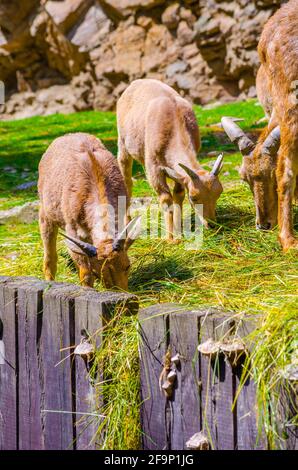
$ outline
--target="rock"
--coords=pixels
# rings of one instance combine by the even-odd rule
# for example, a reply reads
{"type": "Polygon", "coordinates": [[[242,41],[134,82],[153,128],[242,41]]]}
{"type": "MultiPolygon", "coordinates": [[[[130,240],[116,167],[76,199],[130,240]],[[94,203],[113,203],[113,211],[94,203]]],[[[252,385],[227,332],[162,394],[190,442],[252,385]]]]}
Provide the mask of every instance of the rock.
{"type": "Polygon", "coordinates": [[[40,51],[44,53],[47,59],[48,64],[50,68],[60,71],[62,75],[69,79],[78,74],[83,69],[87,59],[86,55],[84,53],[80,52],[78,47],[70,42],[68,38],[65,36],[46,11],[43,11],[36,16],[32,22],[30,29],[30,34],[35,41],[40,51]]]}
{"type": "Polygon", "coordinates": [[[164,25],[158,25],[156,24],[148,31],[143,49],[142,66],[142,72],[146,74],[150,72],[153,72],[160,68],[165,68],[167,63],[177,61],[179,53],[178,48],[172,36],[164,25]]]}
{"type": "MultiPolygon", "coordinates": [[[[36,201],[28,202],[21,206],[17,206],[7,210],[0,211],[0,225],[11,223],[15,224],[20,223],[24,223],[29,224],[37,220],[38,220],[39,202],[37,199],[36,201]]],[[[131,199],[131,207],[132,213],[142,208],[148,207],[152,203],[153,197],[137,197],[131,199]]]]}
{"type": "Polygon", "coordinates": [[[63,1],[46,1],[45,5],[45,9],[51,17],[56,25],[64,32],[69,31],[82,17],[86,12],[91,4],[92,4],[92,0],[65,0],[63,1]]]}
{"type": "Polygon", "coordinates": [[[174,76],[178,73],[182,73],[186,71],[188,67],[187,63],[183,61],[177,61],[172,64],[169,65],[166,70],[166,76],[170,78],[174,76]]]}
{"type": "Polygon", "coordinates": [[[115,109],[116,101],[127,85],[136,78],[150,77],[165,81],[192,102],[202,104],[219,101],[223,102],[255,96],[255,78],[259,65],[257,45],[263,26],[268,19],[281,4],[281,0],[229,0],[187,0],[183,2],[162,0],[18,0],[2,0],[0,4],[0,81],[5,83],[7,102],[1,106],[0,119],[20,118],[59,112],[68,113],[83,109],[115,109]]]}
{"type": "Polygon", "coordinates": [[[179,18],[180,5],[179,3],[175,3],[166,8],[162,15],[162,23],[169,29],[176,29],[179,23],[180,17],[179,18]]]}
{"type": "Polygon", "coordinates": [[[6,165],[3,169],[4,172],[6,173],[15,174],[17,171],[15,167],[7,166],[6,165]]]}
{"type": "Polygon", "coordinates": [[[184,90],[188,91],[195,87],[195,78],[192,76],[190,75],[186,76],[188,75],[177,74],[175,78],[175,81],[177,85],[180,90],[184,90]]]}
{"type": "Polygon", "coordinates": [[[157,6],[164,4],[167,0],[104,0],[104,4],[116,12],[119,16],[124,17],[136,12],[137,10],[144,9],[148,10],[157,6]]]}
{"type": "Polygon", "coordinates": [[[105,37],[112,31],[113,27],[112,23],[99,5],[93,5],[87,12],[79,24],[74,26],[70,32],[69,31],[68,37],[72,44],[78,46],[80,52],[84,52],[89,51],[99,46],[103,38],[105,37]]]}
{"type": "Polygon", "coordinates": [[[72,83],[68,85],[57,85],[44,89],[39,90],[36,94],[32,93],[22,93],[12,95],[9,101],[4,108],[2,119],[11,119],[11,115],[15,119],[21,119],[41,115],[46,115],[59,113],[66,114],[72,113],[77,111],[90,109],[92,107],[88,101],[90,90],[90,86],[86,77],[84,85],[79,82],[80,75],[74,79],[72,83]]]}
{"type": "Polygon", "coordinates": [[[138,16],[137,23],[138,25],[147,30],[153,25],[153,20],[149,17],[144,16],[140,16],[139,18],[138,16]]]}
{"type": "Polygon", "coordinates": [[[112,88],[107,88],[109,87],[102,85],[104,84],[97,84],[94,88],[94,95],[93,106],[95,110],[112,110],[115,103],[115,99],[113,96],[112,92],[112,88]]]}
{"type": "Polygon", "coordinates": [[[98,79],[106,76],[113,84],[117,84],[125,78],[131,77],[131,79],[137,78],[142,75],[142,67],[141,60],[145,44],[145,39],[146,35],[145,30],[141,27],[136,25],[132,25],[128,27],[122,24],[117,31],[112,32],[107,42],[105,43],[98,49],[97,54],[92,57],[96,75],[98,79]]]}
{"type": "Polygon", "coordinates": [[[37,185],[37,181],[29,181],[31,182],[26,182],[19,185],[15,187],[15,190],[19,191],[22,190],[31,189],[29,188],[36,187],[37,185]]]}
{"type": "Polygon", "coordinates": [[[14,224],[17,223],[24,223],[29,224],[37,220],[38,220],[39,201],[35,201],[33,202],[29,202],[21,206],[14,207],[8,210],[0,211],[0,225],[8,223],[14,224]]]}
{"type": "Polygon", "coordinates": [[[181,21],[179,24],[177,31],[177,35],[178,41],[181,46],[184,46],[191,43],[193,41],[195,34],[193,30],[189,27],[186,21],[181,21]]]}
{"type": "Polygon", "coordinates": [[[189,27],[192,27],[196,21],[196,17],[192,12],[190,9],[185,9],[187,8],[182,7],[180,11],[180,17],[181,19],[186,21],[189,27]]]}

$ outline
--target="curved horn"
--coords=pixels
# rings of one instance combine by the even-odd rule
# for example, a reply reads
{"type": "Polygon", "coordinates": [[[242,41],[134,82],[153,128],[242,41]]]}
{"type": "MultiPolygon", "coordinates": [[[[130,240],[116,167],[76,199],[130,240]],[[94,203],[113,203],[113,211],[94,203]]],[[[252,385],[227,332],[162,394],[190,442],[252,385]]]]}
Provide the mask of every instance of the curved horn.
{"type": "Polygon", "coordinates": [[[200,180],[199,176],[195,173],[195,171],[181,163],[179,163],[179,165],[188,175],[193,181],[200,181],[200,180]]]}
{"type": "Polygon", "coordinates": [[[182,177],[174,170],[168,167],[163,167],[163,170],[166,175],[171,179],[176,182],[180,184],[182,183],[182,177]]]}
{"type": "Polygon", "coordinates": [[[226,117],[222,117],[221,122],[222,126],[228,136],[232,142],[237,144],[242,155],[245,156],[249,155],[254,151],[255,145],[246,135],[242,129],[234,122],[232,118],[226,117]]]}
{"type": "Polygon", "coordinates": [[[62,232],[60,232],[61,235],[72,242],[73,243],[78,246],[83,253],[89,257],[93,257],[97,256],[97,251],[96,247],[88,243],[84,242],[79,239],[73,238],[69,236],[62,232]]]}
{"type": "Polygon", "coordinates": [[[113,243],[113,251],[121,251],[124,247],[128,240],[132,240],[134,241],[136,237],[136,227],[137,223],[141,218],[141,216],[137,216],[139,217],[136,217],[128,223],[124,229],[122,230],[113,243]]]}
{"type": "Polygon", "coordinates": [[[223,166],[223,161],[224,155],[222,154],[224,153],[220,154],[215,162],[211,171],[211,174],[215,176],[218,176],[223,166]]]}
{"type": "Polygon", "coordinates": [[[262,152],[271,156],[275,156],[277,153],[279,149],[280,145],[280,139],[281,135],[279,126],[278,126],[273,129],[264,142],[262,148],[262,152]]]}

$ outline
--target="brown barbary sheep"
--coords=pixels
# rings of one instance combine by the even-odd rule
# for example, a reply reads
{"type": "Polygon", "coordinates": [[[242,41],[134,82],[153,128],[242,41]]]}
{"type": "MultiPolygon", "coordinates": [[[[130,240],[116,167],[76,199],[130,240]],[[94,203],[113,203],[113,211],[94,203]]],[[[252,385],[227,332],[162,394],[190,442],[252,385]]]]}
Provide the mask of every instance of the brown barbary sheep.
{"type": "Polygon", "coordinates": [[[141,79],[132,82],[119,99],[117,105],[118,147],[118,162],[127,187],[129,199],[132,192],[132,163],[134,159],[145,166],[146,174],[149,182],[158,195],[161,207],[165,210],[166,230],[167,238],[171,240],[181,224],[182,207],[186,189],[192,206],[203,204],[204,221],[215,219],[216,202],[222,192],[222,186],[218,178],[222,165],[222,155],[218,158],[211,172],[204,170],[197,161],[197,154],[200,148],[200,137],[199,130],[195,115],[190,104],[169,86],[157,80],[151,79],[141,79]],[[173,195],[167,183],[167,177],[175,182],[173,195]]]}
{"type": "MultiPolygon", "coordinates": [[[[127,251],[134,239],[131,234],[135,229],[135,221],[119,233],[123,221],[118,219],[119,200],[126,200],[126,188],[115,158],[96,137],[83,133],[67,134],[58,138],[51,144],[41,159],[39,166],[39,173],[38,190],[41,204],[39,219],[41,235],[44,247],[44,275],[47,280],[53,280],[56,274],[57,262],[56,240],[59,227],[65,231],[65,236],[70,254],[78,269],[81,283],[85,286],[93,286],[95,278],[101,279],[106,288],[116,287],[124,290],[128,289],[128,273],[130,266],[127,251]]],[[[125,218],[125,209],[121,218],[125,218]]]]}
{"type": "Polygon", "coordinates": [[[257,82],[259,98],[266,112],[270,114],[270,119],[268,125],[261,135],[256,146],[250,139],[246,137],[243,131],[228,118],[223,118],[222,123],[225,130],[232,141],[237,143],[244,157],[241,172],[244,179],[249,183],[254,196],[257,214],[256,220],[257,228],[266,230],[274,227],[278,221],[279,229],[279,239],[284,251],[294,248],[298,249],[298,242],[294,234],[292,207],[295,190],[297,194],[298,160],[298,15],[297,0],[292,0],[282,6],[269,20],[265,26],[258,47],[261,64],[257,82]]]}

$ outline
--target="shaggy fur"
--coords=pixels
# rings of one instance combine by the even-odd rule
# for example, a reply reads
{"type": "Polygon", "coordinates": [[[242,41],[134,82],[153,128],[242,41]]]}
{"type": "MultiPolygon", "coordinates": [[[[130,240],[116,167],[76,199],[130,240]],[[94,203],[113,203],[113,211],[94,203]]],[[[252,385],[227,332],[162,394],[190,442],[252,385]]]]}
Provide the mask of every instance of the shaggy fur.
{"type": "Polygon", "coordinates": [[[118,196],[127,197],[124,182],[114,157],[104,146],[99,139],[85,133],[76,133],[57,138],[49,147],[40,161],[38,188],[41,204],[39,221],[41,234],[44,246],[44,272],[46,280],[51,280],[55,278],[57,264],[56,241],[58,228],[64,229],[67,235],[87,242],[97,247],[97,257],[91,259],[85,255],[72,243],[68,243],[70,253],[79,270],[79,274],[82,284],[92,286],[95,277],[102,278],[106,287],[118,287],[127,290],[128,284],[128,278],[129,260],[125,248],[119,252],[113,251],[113,239],[110,234],[118,231],[118,196]],[[104,205],[113,206],[116,219],[110,216],[104,205]]]}
{"type": "Polygon", "coordinates": [[[214,176],[200,166],[197,160],[197,154],[200,148],[200,140],[199,129],[191,105],[174,90],[160,81],[151,79],[143,79],[132,82],[122,95],[117,104],[118,148],[118,161],[130,198],[132,191],[132,163],[134,159],[144,165],[149,183],[158,194],[161,205],[165,211],[167,238],[171,240],[176,227],[178,227],[186,188],[192,204],[204,204],[204,219],[215,219],[215,212],[216,202],[222,191],[222,187],[217,176],[214,176]],[[175,185],[172,194],[167,182],[165,166],[176,172],[175,185]],[[194,182],[179,165],[181,163],[194,171],[198,177],[194,182]]]}
{"type": "Polygon", "coordinates": [[[282,246],[285,251],[292,247],[297,248],[298,243],[293,230],[292,203],[296,187],[298,171],[298,17],[297,0],[292,0],[286,4],[271,17],[265,26],[259,44],[258,50],[262,64],[257,78],[258,96],[265,110],[270,116],[268,127],[263,131],[253,155],[253,159],[245,156],[242,168],[242,175],[249,183],[254,194],[257,210],[257,223],[273,227],[276,223],[278,217],[279,237],[282,246]],[[261,148],[263,143],[268,135],[276,126],[280,126],[281,132],[281,144],[277,158],[262,155],[261,148]]]}

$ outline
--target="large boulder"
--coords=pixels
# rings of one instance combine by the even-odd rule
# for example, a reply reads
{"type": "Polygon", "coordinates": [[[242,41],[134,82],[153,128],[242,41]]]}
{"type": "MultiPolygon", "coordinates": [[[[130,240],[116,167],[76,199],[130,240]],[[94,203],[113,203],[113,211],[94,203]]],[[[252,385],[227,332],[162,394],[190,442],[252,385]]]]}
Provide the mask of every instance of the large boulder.
{"type": "Polygon", "coordinates": [[[61,31],[66,32],[70,30],[77,23],[90,7],[93,2],[90,0],[74,0],[54,1],[50,0],[45,3],[44,7],[47,12],[61,31]]]}
{"type": "Polygon", "coordinates": [[[7,223],[14,224],[21,223],[30,224],[38,219],[39,205],[39,201],[34,201],[32,202],[28,202],[21,206],[17,206],[7,210],[0,211],[0,225],[9,224],[7,223]]]}
{"type": "Polygon", "coordinates": [[[113,29],[113,23],[107,16],[100,5],[94,4],[88,9],[84,15],[81,15],[80,22],[74,25],[67,36],[73,45],[78,46],[80,52],[91,51],[100,45],[102,41],[113,29]]]}
{"type": "Polygon", "coordinates": [[[119,16],[124,17],[128,16],[133,13],[139,10],[144,10],[142,9],[148,10],[160,5],[166,3],[166,0],[102,0],[100,3],[111,9],[119,15],[119,16]]]}
{"type": "Polygon", "coordinates": [[[257,45],[264,24],[283,1],[279,0],[199,0],[62,0],[1,0],[0,5],[0,78],[5,84],[7,100],[0,118],[19,117],[60,112],[72,112],[83,109],[114,109],[118,98],[133,79],[148,77],[159,79],[171,85],[192,102],[205,104],[211,101],[226,101],[236,98],[252,97],[256,94],[255,77],[259,64],[257,45]]]}

